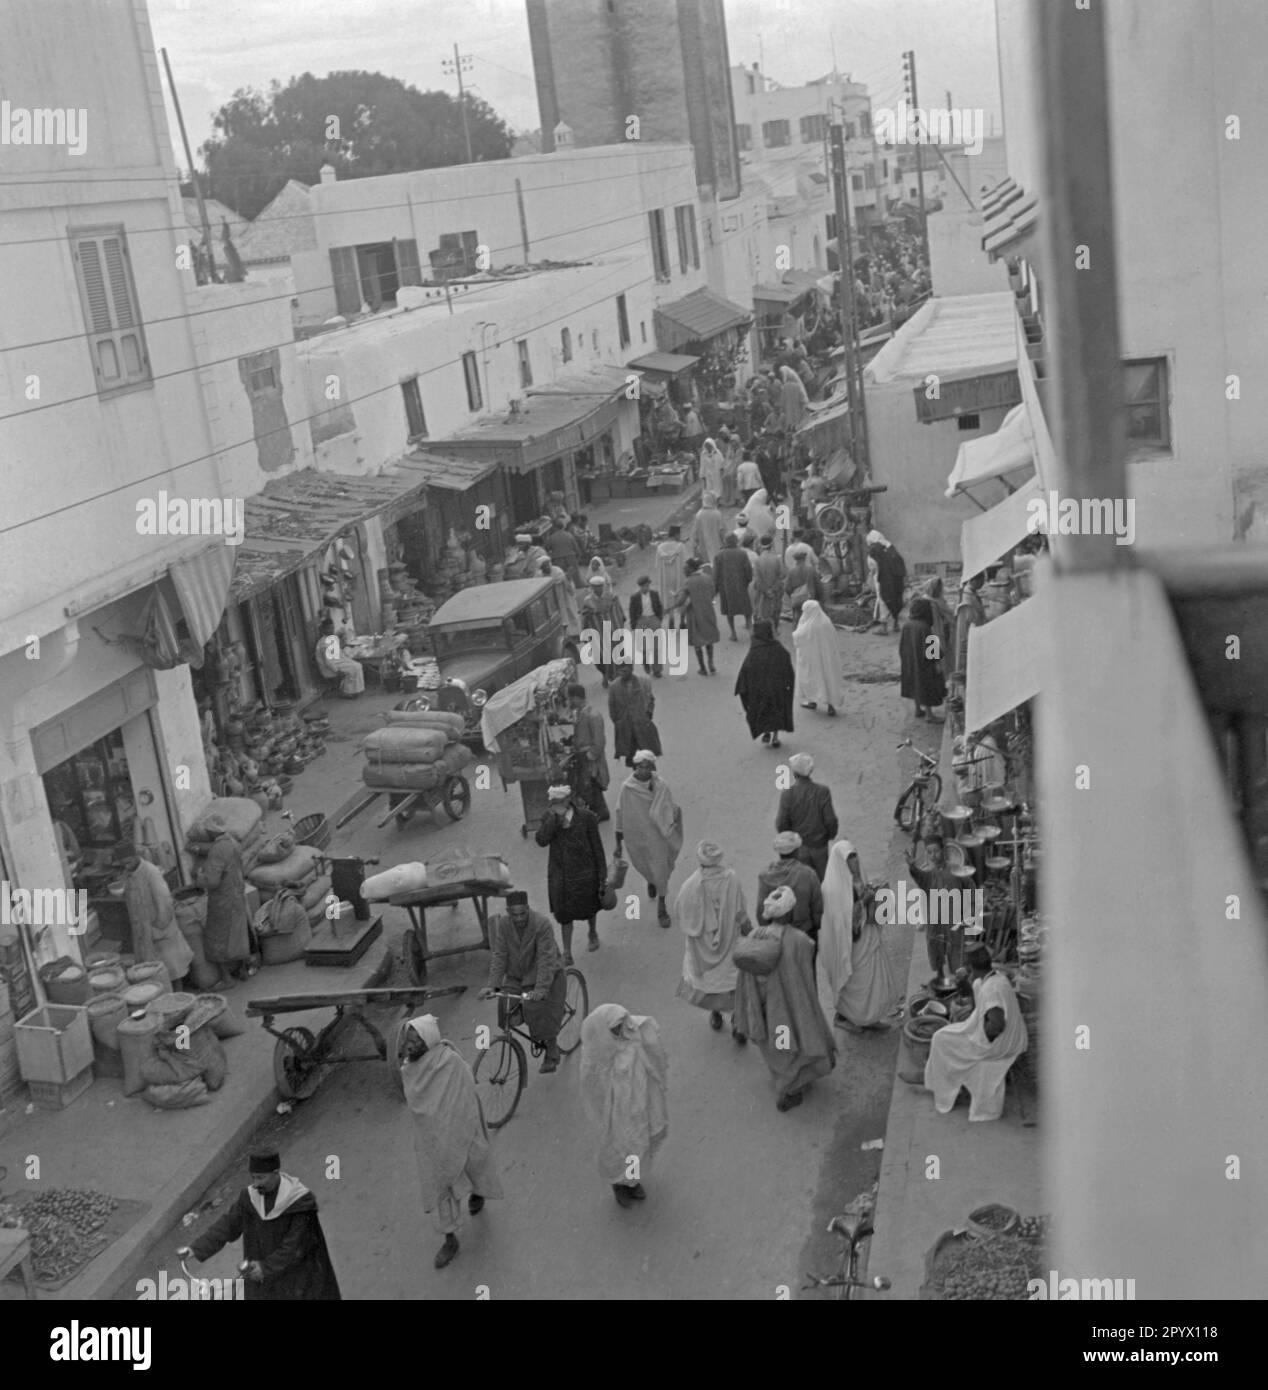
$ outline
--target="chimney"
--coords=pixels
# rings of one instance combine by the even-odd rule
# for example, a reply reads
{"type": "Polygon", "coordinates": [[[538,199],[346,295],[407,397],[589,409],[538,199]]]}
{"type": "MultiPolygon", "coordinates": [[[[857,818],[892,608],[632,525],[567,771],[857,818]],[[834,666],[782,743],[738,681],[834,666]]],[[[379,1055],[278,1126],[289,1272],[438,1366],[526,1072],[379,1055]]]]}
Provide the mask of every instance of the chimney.
{"type": "Polygon", "coordinates": [[[332,164],[326,162],[319,171],[322,184],[332,184],[337,181],[337,174],[336,170],[332,164]]]}
{"type": "Polygon", "coordinates": [[[561,120],[554,128],[553,135],[554,147],[556,151],[561,149],[573,147],[574,135],[572,128],[561,120]]]}

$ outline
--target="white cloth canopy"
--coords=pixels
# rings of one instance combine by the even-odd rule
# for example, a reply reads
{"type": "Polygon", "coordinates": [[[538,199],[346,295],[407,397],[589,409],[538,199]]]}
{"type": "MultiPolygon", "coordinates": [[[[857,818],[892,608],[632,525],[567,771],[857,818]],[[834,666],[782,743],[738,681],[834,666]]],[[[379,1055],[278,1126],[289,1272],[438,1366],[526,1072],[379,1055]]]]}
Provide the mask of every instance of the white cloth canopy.
{"type": "Polygon", "coordinates": [[[535,669],[491,696],[482,711],[481,722],[483,741],[488,750],[495,753],[500,751],[496,741],[498,734],[532,711],[538,693],[553,683],[561,683],[569,665],[568,658],[560,658],[535,669]]]}
{"type": "Polygon", "coordinates": [[[990,509],[963,522],[961,531],[962,575],[969,576],[979,574],[1024,539],[1029,532],[1029,502],[1042,498],[1042,487],[1038,477],[1032,477],[1025,485],[990,509]]]}
{"type": "Polygon", "coordinates": [[[1035,453],[1034,437],[1025,403],[1012,407],[994,434],[967,441],[959,447],[955,465],[949,477],[945,495],[950,498],[971,487],[1034,465],[1035,453]]]}
{"type": "Polygon", "coordinates": [[[1014,1061],[1028,1046],[1028,1033],[1012,986],[1005,976],[993,973],[973,983],[976,1008],[967,1020],[945,1026],[932,1036],[924,1083],[934,1094],[935,1109],[944,1115],[952,1110],[961,1087],[968,1088],[971,1098],[969,1121],[997,1120],[1003,1112],[1005,1079],[1014,1061]],[[1004,1031],[992,1042],[987,1040],[984,1027],[986,1013],[998,1006],[1005,1014],[1004,1031]]]}
{"type": "Polygon", "coordinates": [[[970,734],[989,725],[1038,693],[1041,650],[1041,627],[1046,609],[1044,592],[1040,593],[984,624],[969,628],[965,706],[965,733],[970,734]]]}
{"type": "Polygon", "coordinates": [[[835,626],[816,600],[808,599],[803,606],[800,621],[793,632],[797,696],[800,701],[839,708],[844,704],[844,688],[841,657],[835,626]]]}

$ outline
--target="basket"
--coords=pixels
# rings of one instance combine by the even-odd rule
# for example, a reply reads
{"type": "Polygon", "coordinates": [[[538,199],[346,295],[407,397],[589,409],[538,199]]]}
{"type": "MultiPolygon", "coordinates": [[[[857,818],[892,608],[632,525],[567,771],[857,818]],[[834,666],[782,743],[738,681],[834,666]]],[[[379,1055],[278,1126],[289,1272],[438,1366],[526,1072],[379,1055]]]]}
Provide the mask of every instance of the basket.
{"type": "Polygon", "coordinates": [[[976,1209],[968,1215],[965,1224],[968,1233],[977,1239],[987,1239],[1000,1235],[1012,1234],[1020,1223],[1020,1216],[1017,1210],[1002,1204],[990,1203],[976,1209]]]}
{"type": "Polygon", "coordinates": [[[332,837],[332,828],[328,817],[321,813],[306,815],[294,824],[294,833],[297,844],[325,850],[332,837]]]}

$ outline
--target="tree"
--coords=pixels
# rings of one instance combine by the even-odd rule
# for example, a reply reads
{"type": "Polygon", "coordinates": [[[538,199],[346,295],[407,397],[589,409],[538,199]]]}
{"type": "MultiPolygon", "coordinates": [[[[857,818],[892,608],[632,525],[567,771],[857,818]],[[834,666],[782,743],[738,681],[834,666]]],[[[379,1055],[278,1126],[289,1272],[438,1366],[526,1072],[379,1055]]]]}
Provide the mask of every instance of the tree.
{"type": "MultiPolygon", "coordinates": [[[[308,184],[318,183],[322,165],[332,163],[341,180],[465,163],[462,109],[456,99],[441,91],[425,92],[381,73],[342,70],[321,78],[307,72],[282,86],[276,79],[266,92],[241,88],[213,117],[213,135],[201,148],[208,172],[208,194],[247,218],[254,218],[291,177],[308,184]]],[[[478,160],[508,158],[514,138],[509,129],[486,102],[467,93],[465,103],[473,157],[478,160]]]]}

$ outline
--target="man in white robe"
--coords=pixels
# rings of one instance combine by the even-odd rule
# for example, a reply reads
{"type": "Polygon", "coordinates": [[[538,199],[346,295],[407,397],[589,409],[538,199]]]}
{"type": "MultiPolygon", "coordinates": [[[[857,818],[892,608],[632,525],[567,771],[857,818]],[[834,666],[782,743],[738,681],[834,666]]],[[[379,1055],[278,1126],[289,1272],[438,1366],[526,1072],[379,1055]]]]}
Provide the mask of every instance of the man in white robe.
{"type": "Polygon", "coordinates": [[[1027,1030],[1010,980],[994,970],[988,951],[978,946],[968,955],[976,1007],[967,1020],[945,1026],[933,1035],[924,1078],[925,1088],[933,1092],[935,1108],[941,1115],[951,1112],[962,1086],[971,1092],[970,1121],[997,1120],[1002,1114],[1005,1097],[1005,1080],[1010,1067],[1028,1046],[1027,1030]]]}

